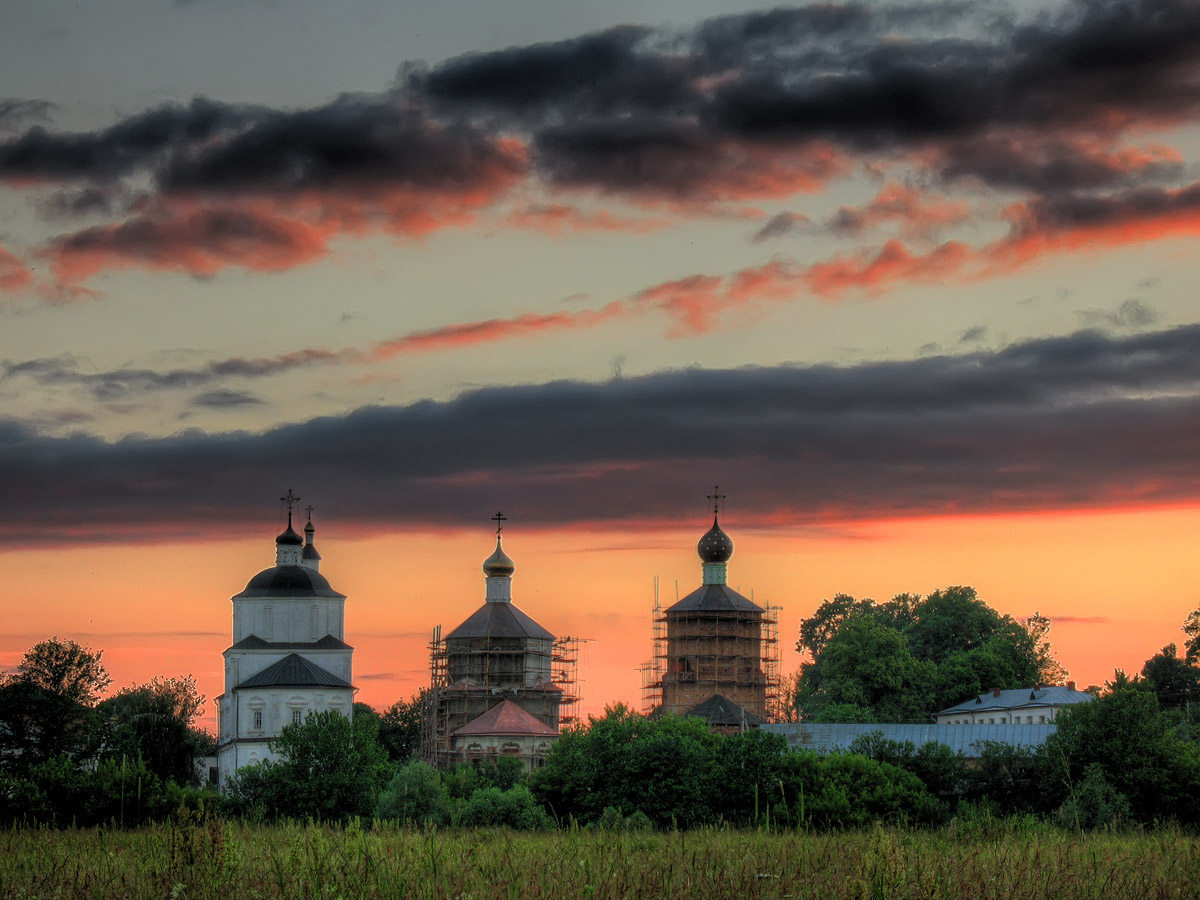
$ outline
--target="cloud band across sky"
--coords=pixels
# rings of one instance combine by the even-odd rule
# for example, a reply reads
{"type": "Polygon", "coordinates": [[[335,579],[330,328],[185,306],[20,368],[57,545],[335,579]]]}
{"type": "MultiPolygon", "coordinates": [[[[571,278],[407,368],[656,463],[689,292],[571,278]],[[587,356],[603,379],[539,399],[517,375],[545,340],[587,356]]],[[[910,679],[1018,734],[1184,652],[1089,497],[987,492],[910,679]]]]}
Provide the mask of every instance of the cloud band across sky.
{"type": "MultiPolygon", "coordinates": [[[[200,98],[135,112],[104,128],[73,133],[25,123],[45,102],[0,99],[12,135],[0,139],[0,183],[41,193],[36,207],[69,229],[24,247],[9,246],[0,263],[0,290],[52,299],[78,296],[81,285],[106,271],[133,268],[209,277],[231,267],[253,272],[285,270],[329,256],[334,238],[376,232],[407,239],[474,223],[489,213],[495,222],[538,228],[659,228],[665,215],[769,214],[746,206],[814,193],[862,169],[901,169],[922,188],[987,195],[971,216],[956,199],[903,197],[832,223],[844,238],[921,210],[940,227],[1006,224],[996,213],[1016,197],[1026,211],[1022,226],[1091,227],[1135,220],[1125,238],[1142,243],[1163,236],[1154,219],[1197,221],[1185,154],[1166,143],[1200,118],[1200,7],[1189,0],[1096,0],[1025,19],[988,5],[929,2],[904,5],[833,3],[722,16],[679,31],[625,25],[561,40],[455,57],[429,67],[404,63],[394,84],[373,94],[346,94],[316,107],[293,110],[200,98]],[[34,285],[28,268],[46,265],[57,285],[34,285]],[[527,209],[556,211],[552,218],[522,214],[527,209]],[[610,203],[615,207],[584,212],[581,206],[610,203]]],[[[790,221],[775,212],[773,235],[790,221]]]]}
{"type": "Polygon", "coordinates": [[[1020,344],[998,351],[851,366],[787,366],[673,371],[600,383],[564,382],[475,390],[450,401],[372,407],[256,433],[188,433],[166,438],[45,437],[15,420],[0,425],[0,492],[7,504],[0,531],[7,545],[99,540],[147,540],[238,533],[290,486],[320,505],[326,521],[369,532],[456,525],[501,506],[530,527],[623,522],[662,523],[694,512],[696,491],[714,481],[726,486],[740,521],[796,523],[949,514],[1170,504],[1200,499],[1200,325],[1117,339],[1092,331],[1020,344]]]}

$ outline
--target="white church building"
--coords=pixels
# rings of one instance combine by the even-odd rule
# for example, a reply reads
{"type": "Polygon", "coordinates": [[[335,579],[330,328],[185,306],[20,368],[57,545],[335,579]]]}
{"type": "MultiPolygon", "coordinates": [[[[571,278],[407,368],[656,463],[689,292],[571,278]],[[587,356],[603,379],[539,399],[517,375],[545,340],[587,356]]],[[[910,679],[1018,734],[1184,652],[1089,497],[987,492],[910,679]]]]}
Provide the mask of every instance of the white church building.
{"type": "Polygon", "coordinates": [[[311,511],[302,538],[292,527],[293,508],[298,499],[290,490],[285,498],[289,526],[276,539],[276,564],[252,577],[242,592],[233,596],[233,644],[224,653],[224,693],[218,697],[218,778],[221,785],[241,767],[273,758],[267,741],[278,736],[286,725],[302,722],[309,712],[334,710],[350,719],[355,689],[352,684],[352,647],[344,642],[344,595],[334,590],[319,570],[321,558],[315,547],[311,511]]]}

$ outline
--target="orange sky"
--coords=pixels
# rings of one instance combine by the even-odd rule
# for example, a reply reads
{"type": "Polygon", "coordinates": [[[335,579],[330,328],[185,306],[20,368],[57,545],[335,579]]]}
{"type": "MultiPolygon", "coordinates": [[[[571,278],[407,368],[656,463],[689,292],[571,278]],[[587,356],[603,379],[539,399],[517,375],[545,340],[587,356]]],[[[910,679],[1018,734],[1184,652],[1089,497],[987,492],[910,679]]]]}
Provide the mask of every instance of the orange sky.
{"type": "MultiPolygon", "coordinates": [[[[1190,564],[1200,507],[1127,511],[941,518],[857,524],[818,530],[739,528],[736,515],[722,519],[737,548],[729,569],[730,585],[761,602],[779,605],[783,671],[794,671],[800,660],[793,646],[799,620],[836,591],[881,599],[901,591],[926,592],[953,584],[972,584],[990,605],[1017,618],[1038,611],[1054,619],[1050,641],[1079,686],[1111,679],[1114,667],[1137,672],[1145,659],[1169,642],[1182,643],[1181,623],[1197,601],[1200,576],[1190,564]]],[[[8,625],[0,643],[0,664],[13,665],[32,643],[55,634],[102,650],[115,688],[161,675],[194,675],[210,701],[221,691],[221,652],[230,644],[230,599],[255,572],[273,563],[273,533],[256,540],[139,546],[90,546],[3,553],[8,582],[8,625]]],[[[579,659],[585,712],[600,712],[606,703],[640,703],[638,666],[649,654],[654,577],[659,576],[664,604],[699,584],[700,571],[693,545],[709,523],[700,520],[675,531],[506,531],[506,549],[516,562],[514,602],[553,632],[590,638],[579,659]]],[[[380,709],[427,683],[427,641],[433,625],[455,626],[483,601],[482,561],[492,550],[487,529],[350,539],[327,528],[318,532],[324,571],[335,588],[348,595],[345,635],[356,648],[354,668],[360,699],[380,709]]],[[[211,702],[204,723],[215,725],[211,702]]]]}

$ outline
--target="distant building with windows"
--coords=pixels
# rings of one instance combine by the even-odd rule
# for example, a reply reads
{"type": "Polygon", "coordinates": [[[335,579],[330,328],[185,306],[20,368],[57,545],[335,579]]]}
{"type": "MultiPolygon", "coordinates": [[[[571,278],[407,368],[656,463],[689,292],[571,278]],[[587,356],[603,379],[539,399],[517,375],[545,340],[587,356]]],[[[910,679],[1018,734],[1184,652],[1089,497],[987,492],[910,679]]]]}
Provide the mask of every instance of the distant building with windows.
{"type": "Polygon", "coordinates": [[[1074,681],[1064,686],[1037,686],[1029,688],[990,691],[934,713],[934,720],[939,725],[1041,725],[1053,723],[1058,710],[1064,707],[1091,701],[1095,698],[1087,692],[1076,690],[1074,681]]]}
{"type": "Polygon", "coordinates": [[[293,508],[297,499],[290,490],[284,499],[288,515],[287,529],[276,538],[276,564],[252,577],[243,591],[233,596],[233,642],[224,653],[224,691],[218,698],[218,782],[223,785],[239,768],[275,757],[267,745],[287,725],[302,722],[309,712],[333,710],[351,719],[355,689],[352,684],[352,647],[344,641],[344,595],[333,589],[319,570],[321,555],[316,551],[311,511],[302,538],[292,527],[293,508]]]}

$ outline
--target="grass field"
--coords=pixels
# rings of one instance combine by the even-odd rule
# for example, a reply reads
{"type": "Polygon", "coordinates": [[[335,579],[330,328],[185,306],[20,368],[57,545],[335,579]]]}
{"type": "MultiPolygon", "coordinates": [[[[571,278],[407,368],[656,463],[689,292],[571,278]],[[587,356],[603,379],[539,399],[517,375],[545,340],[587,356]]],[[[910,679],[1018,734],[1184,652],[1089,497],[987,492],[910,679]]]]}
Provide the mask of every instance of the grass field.
{"type": "Polygon", "coordinates": [[[99,829],[59,831],[21,828],[0,831],[0,898],[71,900],[75,898],[395,898],[478,900],[493,898],[807,898],[818,900],[975,898],[1068,900],[1190,898],[1200,895],[1200,841],[1174,830],[1129,834],[1077,835],[1036,825],[921,832],[888,828],[827,834],[708,830],[668,833],[608,833],[575,829],[533,835],[493,830],[422,832],[390,827],[252,826],[192,817],[181,822],[132,831],[99,829]]]}

